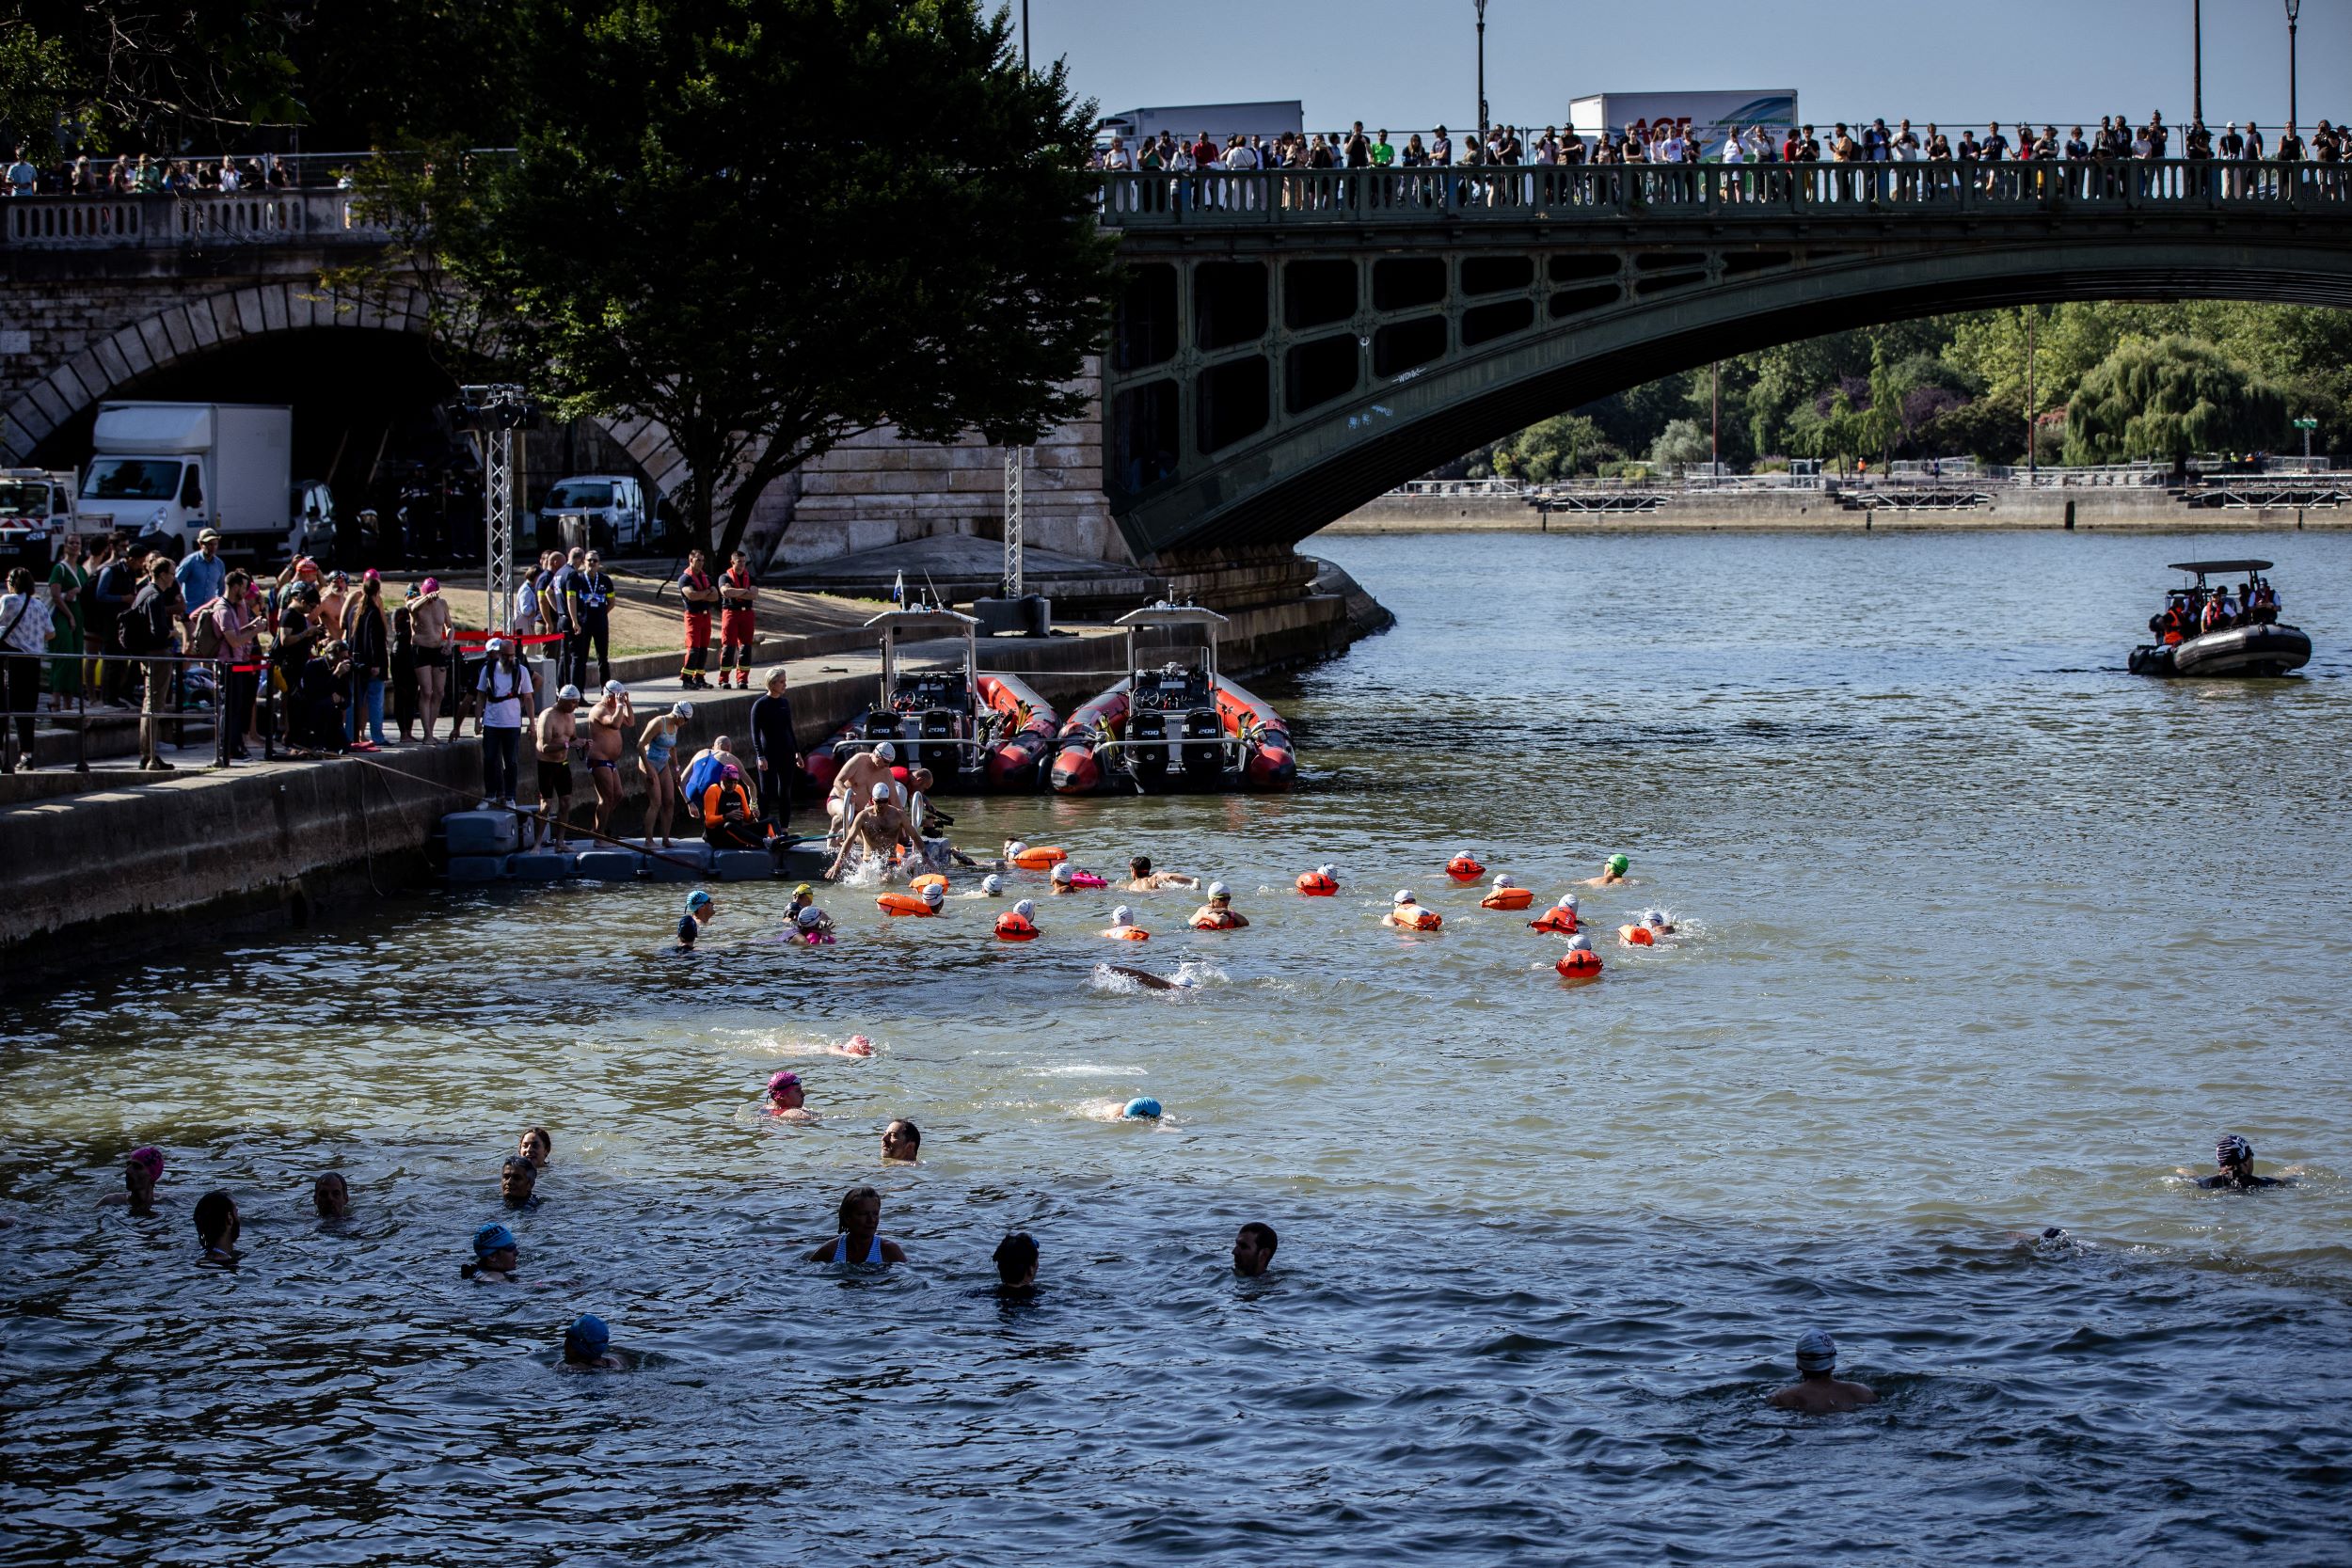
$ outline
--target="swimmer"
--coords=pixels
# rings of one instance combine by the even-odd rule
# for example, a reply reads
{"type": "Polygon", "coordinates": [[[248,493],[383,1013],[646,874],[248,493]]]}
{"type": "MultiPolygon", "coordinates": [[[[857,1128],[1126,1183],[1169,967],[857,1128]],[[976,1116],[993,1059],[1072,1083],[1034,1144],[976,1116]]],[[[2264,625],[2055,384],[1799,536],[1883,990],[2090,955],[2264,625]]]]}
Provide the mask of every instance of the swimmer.
{"type": "Polygon", "coordinates": [[[1584,879],[1581,885],[1596,886],[1605,886],[1629,883],[1630,879],[1627,874],[1629,869],[1629,860],[1625,854],[1613,854],[1605,863],[1601,874],[1596,877],[1584,879]]]}
{"type": "Polygon", "coordinates": [[[1004,1238],[993,1255],[1000,1278],[1000,1293],[1007,1295],[1030,1295],[1035,1293],[1040,1250],[1034,1239],[1025,1233],[1016,1232],[1004,1238]]]}
{"type": "Polygon", "coordinates": [[[1073,879],[1075,873],[1074,868],[1066,861],[1054,864],[1049,874],[1049,892],[1055,895],[1070,895],[1076,891],[1073,879]]]}
{"type": "Polygon", "coordinates": [[[1162,991],[1168,991],[1184,989],[1178,982],[1130,967],[1116,965],[1103,965],[1104,970],[1133,981],[1148,990],[1162,991]]]}
{"type": "Polygon", "coordinates": [[[1301,874],[1295,880],[1295,886],[1299,894],[1315,896],[1333,896],[1340,890],[1335,866],[1327,863],[1318,866],[1310,872],[1301,874]]]}
{"type": "Polygon", "coordinates": [[[966,895],[987,898],[994,898],[1003,896],[1005,883],[1001,876],[992,873],[983,877],[976,894],[966,895]]]}
{"type": "Polygon", "coordinates": [[[869,1037],[862,1034],[856,1034],[841,1044],[829,1048],[833,1053],[852,1057],[869,1057],[874,1054],[875,1047],[869,1037]]]}
{"type": "Polygon", "coordinates": [[[196,1204],[193,1217],[203,1249],[202,1262],[234,1269],[240,1258],[234,1247],[241,1229],[239,1214],[230,1195],[221,1189],[204,1195],[196,1204]]]}
{"type": "Polygon", "coordinates": [[[1129,865],[1130,876],[1124,891],[1146,892],[1171,888],[1197,890],[1202,885],[1200,878],[1185,874],[1153,870],[1152,862],[1148,856],[1136,856],[1131,859],[1129,865]]]}
{"type": "Polygon", "coordinates": [[[768,1114],[780,1120],[800,1123],[814,1123],[819,1119],[817,1115],[804,1109],[804,1087],[795,1072],[780,1069],[769,1080],[766,1089],[768,1114]]]}
{"type": "Polygon", "coordinates": [[[711,896],[706,890],[697,889],[687,895],[683,912],[677,926],[676,936],[679,951],[690,951],[695,946],[704,926],[717,917],[718,911],[711,896]]]}
{"type": "Polygon", "coordinates": [[[2071,1257],[2081,1252],[2082,1244],[2061,1227],[2051,1226],[2035,1234],[2010,1232],[2012,1238],[2040,1256],[2051,1258],[2071,1257]]]}
{"type": "Polygon", "coordinates": [[[907,1257],[901,1246],[878,1233],[882,1198],[874,1187],[862,1186],[850,1189],[840,1203],[837,1215],[839,1233],[809,1255],[808,1260],[822,1263],[853,1263],[870,1265],[907,1262],[907,1257]]]}
{"type": "Polygon", "coordinates": [[[505,1225],[493,1223],[478,1229],[471,1240],[475,1260],[461,1266],[461,1277],[483,1283],[517,1283],[518,1247],[515,1234],[505,1225]]]}
{"type": "Polygon", "coordinates": [[[1435,928],[1438,918],[1434,912],[1419,905],[1410,890],[1399,890],[1392,897],[1391,908],[1384,916],[1384,924],[1403,929],[1415,930],[1435,928]]]}
{"type": "Polygon", "coordinates": [[[518,1137],[517,1152],[532,1163],[535,1170],[543,1173],[549,1164],[551,1157],[551,1136],[544,1127],[533,1125],[525,1129],[518,1137]]]}
{"type": "Polygon", "coordinates": [[[834,921],[819,908],[812,904],[800,910],[794,921],[794,932],[786,940],[800,944],[809,946],[832,944],[835,941],[834,921]]]}
{"type": "Polygon", "coordinates": [[[913,837],[905,813],[893,797],[891,784],[885,780],[871,785],[869,803],[848,822],[836,859],[824,874],[824,879],[836,880],[853,853],[871,859],[887,870],[895,852],[902,846],[913,847],[913,837]]]}
{"type": "Polygon", "coordinates": [[[1827,1414],[1850,1411],[1875,1402],[1878,1395],[1865,1385],[1837,1379],[1833,1375],[1837,1352],[1835,1340],[1825,1332],[1815,1328],[1804,1333],[1797,1341],[1796,1357],[1801,1382],[1779,1389],[1768,1401],[1773,1407],[1808,1414],[1827,1414]]]}
{"type": "Polygon", "coordinates": [[[1148,940],[1149,934],[1136,925],[1134,910],[1129,906],[1120,905],[1112,911],[1110,927],[1098,933],[1103,937],[1115,940],[1136,941],[1148,940]]]}
{"type": "Polygon", "coordinates": [[[1189,923],[1195,929],[1235,929],[1245,927],[1249,924],[1246,917],[1232,910],[1230,890],[1219,880],[1209,884],[1206,903],[1193,914],[1189,923]]]}
{"type": "Polygon", "coordinates": [[[1647,911],[1641,916],[1641,924],[1655,935],[1661,936],[1677,934],[1678,927],[1668,920],[1663,912],[1657,911],[1647,911]]]}
{"type": "Polygon", "coordinates": [[[1249,1222],[1239,1227],[1232,1250],[1232,1267],[1236,1276],[1249,1278],[1262,1276],[1269,1271],[1279,1244],[1279,1239],[1273,1227],[1262,1222],[1249,1222]]]}
{"type": "Polygon", "coordinates": [[[827,810],[833,832],[840,832],[858,807],[872,798],[871,791],[876,784],[889,784],[897,754],[895,746],[886,740],[869,751],[853,753],[840,766],[828,795],[827,810]]]}
{"type": "MultiPolygon", "coordinates": [[[[2201,1189],[2249,1191],[2294,1185],[2290,1177],[2259,1177],[2253,1170],[2254,1151],[2249,1142],[2242,1136],[2233,1134],[2221,1138],[2217,1145],[2217,1174],[2195,1179],[2195,1185],[2201,1189]]],[[[2188,1177],[2194,1174],[2183,1168],[2179,1173],[2188,1177]]]]}
{"type": "Polygon", "coordinates": [[[882,1133],[882,1156],[885,1162],[910,1164],[918,1163],[921,1139],[920,1129],[910,1120],[900,1118],[892,1121],[882,1133]]]}
{"type": "Polygon", "coordinates": [[[1562,895],[1551,909],[1529,923],[1530,928],[1564,934],[1575,934],[1579,928],[1580,902],[1577,895],[1570,893],[1562,895]]]}
{"type": "Polygon", "coordinates": [[[318,1215],[323,1220],[338,1220],[350,1218],[352,1207],[347,1180],[341,1173],[330,1171],[316,1176],[313,1186],[313,1203],[318,1215]]]}
{"type": "Polygon", "coordinates": [[[627,1360],[610,1351],[610,1329],[603,1320],[594,1314],[582,1313],[565,1331],[560,1370],[569,1373],[628,1370],[627,1360]]]}
{"type": "Polygon", "coordinates": [[[1150,1096],[1141,1096],[1129,1100],[1120,1112],[1121,1118],[1131,1120],[1158,1120],[1164,1116],[1164,1109],[1160,1101],[1150,1096]]]}
{"type": "Polygon", "coordinates": [[[151,1146],[144,1146],[135,1149],[127,1156],[124,1172],[124,1192],[108,1195],[99,1200],[99,1207],[125,1206],[133,1216],[147,1217],[153,1215],[158,1199],[156,1188],[165,1165],[165,1157],[160,1149],[151,1146]]]}
{"type": "Polygon", "coordinates": [[[500,1182],[501,1199],[509,1210],[526,1212],[537,1208],[541,1201],[534,1194],[538,1169],[529,1159],[519,1155],[508,1156],[502,1164],[500,1182]]]}

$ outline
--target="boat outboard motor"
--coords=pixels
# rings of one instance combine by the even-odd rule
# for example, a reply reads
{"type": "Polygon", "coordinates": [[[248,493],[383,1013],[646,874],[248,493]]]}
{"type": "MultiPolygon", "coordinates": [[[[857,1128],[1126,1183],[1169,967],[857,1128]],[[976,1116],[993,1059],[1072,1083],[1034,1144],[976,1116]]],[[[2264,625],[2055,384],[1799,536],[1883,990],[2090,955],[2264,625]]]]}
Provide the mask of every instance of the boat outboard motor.
{"type": "Polygon", "coordinates": [[[1154,708],[1132,712],[1127,726],[1127,739],[1131,743],[1125,753],[1131,771],[1139,778],[1154,780],[1164,779],[1171,764],[1168,751],[1163,743],[1168,738],[1168,715],[1154,708]]]}
{"type": "Polygon", "coordinates": [[[897,740],[902,734],[899,717],[894,713],[877,710],[869,713],[865,728],[865,737],[870,741],[897,740]]]}
{"type": "Polygon", "coordinates": [[[1197,784],[1213,784],[1222,772],[1224,764],[1221,728],[1217,714],[1213,710],[1196,709],[1185,715],[1184,728],[1183,767],[1187,779],[1197,784]]]}
{"type": "Polygon", "coordinates": [[[952,742],[955,737],[956,715],[943,708],[931,708],[920,714],[918,733],[925,743],[915,747],[915,765],[928,769],[938,779],[953,778],[962,769],[962,754],[954,744],[934,744],[930,742],[952,742]]]}

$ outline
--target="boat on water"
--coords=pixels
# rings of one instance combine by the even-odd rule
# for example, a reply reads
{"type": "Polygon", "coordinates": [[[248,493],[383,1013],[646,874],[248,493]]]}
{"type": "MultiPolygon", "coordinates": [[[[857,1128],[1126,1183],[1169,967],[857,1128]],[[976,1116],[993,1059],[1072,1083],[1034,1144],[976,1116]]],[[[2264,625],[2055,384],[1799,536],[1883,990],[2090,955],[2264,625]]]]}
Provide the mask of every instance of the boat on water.
{"type": "Polygon", "coordinates": [[[1035,789],[1060,720],[1027,683],[1010,674],[980,673],[977,657],[977,619],[944,608],[885,611],[866,624],[881,635],[882,667],[878,701],[808,752],[805,767],[820,790],[829,790],[841,764],[850,755],[890,741],[901,766],[930,769],[936,792],[1022,792],[1035,789]],[[961,640],[961,660],[916,665],[901,657],[901,643],[961,640]]]}
{"type": "Polygon", "coordinates": [[[1145,792],[1232,789],[1285,790],[1296,780],[1295,757],[1287,725],[1272,706],[1223,674],[1217,665],[1217,636],[1227,618],[1200,607],[1161,604],[1132,611],[1114,624],[1126,628],[1126,676],[1073,712],[1057,736],[1050,783],[1058,794],[1086,794],[1128,784],[1145,792]],[[1139,637],[1148,630],[1168,643],[1198,635],[1198,646],[1168,649],[1179,656],[1147,667],[1139,637]]]}
{"type": "Polygon", "coordinates": [[[2172,563],[2169,569],[2191,574],[2193,584],[2169,590],[2166,607],[2148,622],[2155,642],[2138,645],[2127,659],[2130,673],[2161,677],[2259,677],[2282,675],[2306,664],[2312,649],[2309,636],[2298,627],[2281,623],[2276,591],[2262,575],[2272,567],[2269,561],[2245,559],[2172,563]],[[2227,583],[2208,587],[2206,578],[2242,572],[2247,578],[2234,599],[2227,583]]]}

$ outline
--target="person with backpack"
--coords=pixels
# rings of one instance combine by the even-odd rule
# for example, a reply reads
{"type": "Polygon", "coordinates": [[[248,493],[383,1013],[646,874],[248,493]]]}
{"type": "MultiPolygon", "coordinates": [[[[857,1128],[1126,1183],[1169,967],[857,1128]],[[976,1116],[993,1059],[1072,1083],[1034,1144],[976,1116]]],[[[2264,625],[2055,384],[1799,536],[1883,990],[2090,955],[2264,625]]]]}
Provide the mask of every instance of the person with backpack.
{"type": "Polygon", "coordinates": [[[175,562],[160,553],[151,562],[149,582],[136,593],[117,631],[121,649],[140,663],[143,682],[140,730],[141,771],[172,770],[173,765],[159,756],[159,745],[175,667],[170,657],[177,629],[184,616],[183,598],[175,575],[175,562]]]}
{"type": "Polygon", "coordinates": [[[485,795],[478,809],[515,808],[518,781],[519,746],[525,719],[532,707],[533,688],[528,669],[518,660],[512,640],[494,636],[485,646],[485,659],[475,686],[483,704],[478,726],[482,735],[485,795]]]}

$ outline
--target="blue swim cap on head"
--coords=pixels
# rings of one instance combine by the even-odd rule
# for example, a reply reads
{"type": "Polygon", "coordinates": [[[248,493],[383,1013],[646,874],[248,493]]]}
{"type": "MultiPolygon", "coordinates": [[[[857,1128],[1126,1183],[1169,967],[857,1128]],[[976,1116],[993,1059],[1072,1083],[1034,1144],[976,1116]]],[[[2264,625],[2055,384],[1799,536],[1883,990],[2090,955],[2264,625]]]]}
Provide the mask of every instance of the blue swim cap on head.
{"type": "Polygon", "coordinates": [[[1828,1372],[1834,1369],[1837,1353],[1836,1342],[1827,1332],[1813,1328],[1801,1336],[1796,1345],[1796,1361],[1801,1372],[1828,1372]]]}
{"type": "Polygon", "coordinates": [[[1122,1116],[1132,1118],[1159,1118],[1163,1114],[1163,1107],[1157,1100],[1150,1097],[1138,1097],[1130,1101],[1123,1109],[1122,1116]]]}
{"type": "Polygon", "coordinates": [[[707,906],[711,903],[711,896],[707,891],[698,889],[688,895],[686,901],[686,909],[690,911],[707,906]]]}
{"type": "Polygon", "coordinates": [[[515,1235],[505,1225],[494,1223],[479,1228],[473,1238],[473,1245],[477,1258],[485,1258],[499,1250],[516,1247],[517,1243],[515,1235]]]}
{"type": "Polygon", "coordinates": [[[566,1355],[579,1360],[593,1360],[603,1355],[610,1343],[609,1326],[596,1315],[583,1313],[565,1330],[564,1342],[566,1355]]]}

